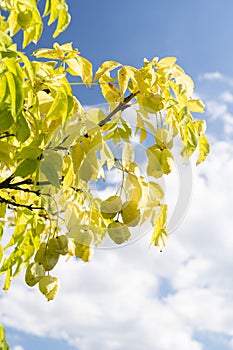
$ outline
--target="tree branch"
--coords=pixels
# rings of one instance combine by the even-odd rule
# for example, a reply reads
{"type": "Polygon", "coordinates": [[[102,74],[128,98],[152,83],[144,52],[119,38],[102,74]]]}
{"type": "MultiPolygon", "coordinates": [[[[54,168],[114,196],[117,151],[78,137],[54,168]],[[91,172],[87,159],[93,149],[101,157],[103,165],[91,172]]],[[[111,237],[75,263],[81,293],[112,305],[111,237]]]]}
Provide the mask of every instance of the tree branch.
{"type": "Polygon", "coordinates": [[[118,106],[104,119],[101,121],[100,121],[98,125],[101,127],[105,125],[107,122],[111,120],[111,119],[117,112],[122,111],[131,106],[127,104],[136,96],[139,91],[135,93],[132,93],[126,97],[124,98],[123,102],[120,102],[118,106]]]}
{"type": "Polygon", "coordinates": [[[33,204],[28,205],[15,202],[4,198],[0,197],[0,203],[5,203],[9,205],[11,205],[17,207],[21,207],[26,208],[30,210],[46,210],[42,207],[38,207],[31,205],[33,204]]]}

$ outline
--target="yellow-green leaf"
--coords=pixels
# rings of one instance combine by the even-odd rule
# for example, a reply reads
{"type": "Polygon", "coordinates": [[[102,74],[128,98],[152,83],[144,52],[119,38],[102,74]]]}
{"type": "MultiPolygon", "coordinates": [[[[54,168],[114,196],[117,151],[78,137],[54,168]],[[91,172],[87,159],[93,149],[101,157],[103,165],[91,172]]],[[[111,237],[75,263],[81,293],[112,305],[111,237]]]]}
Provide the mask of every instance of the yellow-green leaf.
{"type": "Polygon", "coordinates": [[[161,155],[161,166],[164,174],[169,174],[174,168],[174,162],[172,153],[167,149],[163,149],[161,155]]]}
{"type": "Polygon", "coordinates": [[[126,68],[123,66],[120,70],[119,68],[118,75],[118,80],[120,91],[122,95],[123,97],[125,93],[125,90],[126,92],[128,86],[128,82],[130,77],[126,68]]]}
{"type": "Polygon", "coordinates": [[[191,100],[187,101],[187,106],[191,112],[203,113],[204,111],[205,106],[204,105],[201,100],[196,99],[198,100],[191,100]]]}
{"type": "Polygon", "coordinates": [[[16,137],[19,142],[24,142],[29,138],[30,134],[30,130],[27,122],[23,114],[24,113],[20,113],[17,117],[16,122],[16,137]]]}
{"type": "Polygon", "coordinates": [[[196,164],[197,165],[198,165],[204,161],[207,157],[210,151],[210,147],[207,139],[205,135],[206,134],[202,134],[199,138],[198,140],[198,144],[199,154],[196,164]]]}
{"type": "Polygon", "coordinates": [[[102,63],[100,67],[98,69],[94,77],[94,80],[98,80],[101,76],[114,69],[120,66],[121,66],[121,64],[117,62],[113,61],[107,61],[103,63],[102,63]]]}
{"type": "Polygon", "coordinates": [[[79,176],[82,180],[87,182],[91,180],[92,179],[97,179],[99,171],[99,164],[96,155],[96,151],[91,149],[85,157],[80,167],[79,172],[79,176]]]}
{"type": "Polygon", "coordinates": [[[167,205],[164,204],[160,206],[160,211],[157,217],[153,230],[151,244],[153,244],[161,249],[162,249],[166,246],[168,237],[167,226],[167,205]]]}
{"type": "Polygon", "coordinates": [[[134,160],[134,149],[131,143],[127,142],[124,145],[122,152],[122,162],[123,166],[127,169],[134,160]]]}
{"type": "Polygon", "coordinates": [[[76,57],[78,58],[70,58],[65,60],[68,66],[67,70],[70,74],[80,76],[85,84],[90,87],[92,83],[92,64],[86,58],[79,56],[76,57]]]}
{"type": "Polygon", "coordinates": [[[45,276],[40,279],[39,284],[39,289],[40,291],[47,299],[49,301],[54,299],[58,291],[59,287],[59,282],[58,278],[54,277],[49,275],[50,276],[45,276]]]}
{"type": "Polygon", "coordinates": [[[39,163],[40,162],[36,159],[25,159],[24,161],[19,164],[15,171],[14,176],[17,176],[26,177],[32,174],[37,170],[39,163]]]}

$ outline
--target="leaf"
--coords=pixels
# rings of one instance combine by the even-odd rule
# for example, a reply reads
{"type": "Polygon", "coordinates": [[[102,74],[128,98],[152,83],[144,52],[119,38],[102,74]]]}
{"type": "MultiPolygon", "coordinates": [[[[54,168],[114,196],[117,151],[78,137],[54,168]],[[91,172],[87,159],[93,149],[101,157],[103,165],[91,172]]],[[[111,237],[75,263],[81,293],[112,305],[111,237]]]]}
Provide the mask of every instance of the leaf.
{"type": "Polygon", "coordinates": [[[113,61],[105,61],[105,62],[101,64],[101,65],[98,69],[94,77],[94,80],[97,80],[102,76],[108,72],[120,66],[121,66],[121,64],[117,62],[113,61]]]}
{"type": "Polygon", "coordinates": [[[87,182],[91,180],[92,179],[97,179],[99,170],[99,163],[98,163],[95,150],[90,150],[84,159],[80,167],[79,172],[79,176],[82,180],[87,182]]]}
{"type": "Polygon", "coordinates": [[[51,106],[46,116],[46,120],[50,120],[49,119],[53,120],[60,119],[60,118],[64,121],[65,121],[67,117],[68,107],[67,94],[61,89],[59,89],[51,106]]]}
{"type": "Polygon", "coordinates": [[[121,97],[121,95],[120,91],[116,86],[111,83],[105,83],[104,81],[102,85],[101,83],[101,88],[102,94],[104,97],[108,102],[108,103],[112,103],[120,101],[121,97]]]}
{"type": "Polygon", "coordinates": [[[60,184],[59,173],[61,172],[62,168],[62,158],[60,154],[57,152],[49,149],[44,151],[44,158],[42,159],[40,169],[45,176],[46,178],[54,187],[59,188],[60,184]]]}
{"type": "Polygon", "coordinates": [[[81,244],[77,242],[74,241],[75,245],[75,255],[76,257],[81,259],[85,262],[87,262],[91,260],[94,254],[94,249],[91,247],[87,245],[81,244]]]}
{"type": "Polygon", "coordinates": [[[21,152],[17,155],[17,159],[36,159],[40,157],[43,152],[43,150],[36,146],[31,145],[24,147],[21,152]]]}
{"type": "Polygon", "coordinates": [[[39,161],[36,159],[25,159],[24,161],[19,164],[15,171],[14,176],[26,177],[33,174],[37,169],[39,165],[39,161]]]}
{"type": "Polygon", "coordinates": [[[163,109],[162,96],[158,94],[151,93],[150,95],[144,95],[140,93],[141,94],[137,94],[136,97],[138,101],[139,104],[148,110],[148,112],[153,112],[151,113],[157,112],[163,109]]]}
{"type": "Polygon", "coordinates": [[[0,49],[3,50],[1,49],[5,50],[10,46],[12,45],[12,38],[4,32],[5,31],[0,30],[0,49]]]}
{"type": "Polygon", "coordinates": [[[168,237],[167,228],[167,205],[163,204],[160,208],[160,211],[157,217],[153,230],[151,244],[153,244],[161,249],[162,249],[166,246],[168,237]]]}
{"type": "Polygon", "coordinates": [[[53,35],[53,38],[57,37],[60,33],[64,32],[68,25],[69,25],[71,18],[68,12],[68,7],[65,1],[64,0],[60,0],[60,3],[58,7],[59,10],[58,15],[58,20],[56,29],[53,35]]]}
{"type": "Polygon", "coordinates": [[[24,30],[26,30],[30,25],[33,18],[33,14],[31,10],[27,9],[26,10],[18,13],[17,16],[17,21],[20,27],[24,30]]]}
{"type": "Polygon", "coordinates": [[[101,150],[100,151],[101,159],[101,163],[103,166],[106,162],[109,171],[110,170],[111,170],[114,165],[115,161],[114,156],[111,150],[105,141],[104,143],[103,141],[103,146],[101,150]]]}
{"type": "Polygon", "coordinates": [[[162,152],[160,148],[156,145],[151,147],[150,147],[146,150],[147,158],[148,156],[147,174],[156,178],[158,178],[162,176],[163,175],[162,162],[161,157],[162,159],[162,152]]]}
{"type": "Polygon", "coordinates": [[[11,112],[9,110],[5,109],[2,111],[0,111],[0,133],[2,133],[6,131],[12,126],[14,122],[14,118],[12,116],[11,112]]]}
{"type": "Polygon", "coordinates": [[[203,105],[202,101],[198,100],[190,100],[188,101],[187,102],[187,106],[190,111],[199,113],[203,113],[205,108],[204,103],[203,105]]]}
{"type": "Polygon", "coordinates": [[[134,160],[134,149],[130,142],[126,142],[128,143],[125,143],[123,148],[122,155],[122,163],[124,168],[127,169],[128,169],[130,165],[134,160]]]}
{"type": "Polygon", "coordinates": [[[207,139],[204,133],[199,137],[198,141],[199,155],[197,160],[196,165],[198,165],[204,161],[207,157],[210,151],[210,147],[207,139]]]}
{"type": "Polygon", "coordinates": [[[128,201],[132,201],[139,202],[141,198],[142,194],[142,189],[140,183],[138,179],[135,175],[129,173],[125,181],[125,189],[126,197],[128,201]]]}
{"type": "Polygon", "coordinates": [[[189,76],[185,74],[182,74],[175,78],[177,84],[181,84],[184,89],[185,89],[187,97],[190,98],[191,98],[193,94],[194,86],[193,80],[189,76]]]}
{"type": "Polygon", "coordinates": [[[80,143],[81,142],[77,142],[72,148],[71,153],[73,164],[74,175],[75,173],[76,175],[84,158],[84,153],[83,148],[80,143]]]}
{"type": "Polygon", "coordinates": [[[9,169],[9,167],[14,165],[13,161],[12,161],[11,157],[10,157],[15,148],[15,147],[11,145],[6,142],[0,141],[0,162],[6,163],[5,164],[9,169]]]}
{"type": "Polygon", "coordinates": [[[15,63],[13,60],[6,57],[4,60],[5,64],[6,64],[9,71],[6,72],[5,75],[7,79],[8,87],[10,92],[11,100],[11,112],[13,117],[16,117],[22,109],[23,105],[23,92],[22,87],[23,81],[23,77],[21,68],[17,65],[15,63]]]}
{"type": "Polygon", "coordinates": [[[45,270],[48,271],[52,270],[56,265],[58,262],[59,258],[59,254],[55,252],[49,250],[46,245],[46,243],[44,247],[43,242],[40,246],[40,247],[36,254],[34,259],[36,263],[41,264],[42,264],[45,270]]]}
{"type": "Polygon", "coordinates": [[[123,223],[116,221],[114,221],[108,225],[107,230],[109,237],[117,244],[121,244],[130,239],[130,232],[127,226],[123,223]]]}
{"type": "Polygon", "coordinates": [[[124,96],[125,92],[126,91],[128,86],[128,82],[130,77],[126,68],[123,66],[122,68],[118,70],[118,80],[120,91],[122,96],[124,96]]]}
{"type": "Polygon", "coordinates": [[[4,75],[6,76],[9,89],[11,98],[11,112],[13,117],[17,116],[16,115],[16,88],[15,84],[14,75],[9,71],[4,75]]]}
{"type": "Polygon", "coordinates": [[[58,278],[54,277],[49,275],[50,276],[45,276],[40,279],[39,284],[39,289],[40,291],[47,299],[49,301],[54,299],[58,291],[59,287],[59,282],[58,278]]]}
{"type": "Polygon", "coordinates": [[[163,149],[161,155],[161,166],[164,174],[169,174],[174,168],[174,162],[172,153],[167,149],[163,149]]]}
{"type": "Polygon", "coordinates": [[[79,76],[81,77],[83,82],[89,87],[92,85],[92,65],[88,60],[83,57],[79,56],[76,57],[78,58],[74,58],[66,59],[65,61],[69,67],[68,66],[67,70],[70,74],[79,76]]]}
{"type": "Polygon", "coordinates": [[[11,283],[11,279],[12,269],[10,268],[8,268],[6,274],[6,276],[3,288],[4,291],[8,291],[10,287],[11,283]]]}
{"type": "Polygon", "coordinates": [[[10,350],[8,343],[7,345],[5,330],[1,324],[0,326],[0,346],[1,350],[10,350]]]}
{"type": "Polygon", "coordinates": [[[160,69],[165,67],[169,67],[174,65],[177,59],[174,57],[166,57],[160,60],[159,61],[156,65],[156,68],[160,69]]]}
{"type": "Polygon", "coordinates": [[[16,121],[16,137],[19,142],[24,142],[29,138],[30,134],[30,130],[27,122],[22,112],[17,116],[16,121]]]}
{"type": "Polygon", "coordinates": [[[198,135],[200,135],[204,133],[205,133],[206,129],[206,124],[205,120],[199,120],[195,122],[194,121],[194,126],[197,131],[198,135]]]}

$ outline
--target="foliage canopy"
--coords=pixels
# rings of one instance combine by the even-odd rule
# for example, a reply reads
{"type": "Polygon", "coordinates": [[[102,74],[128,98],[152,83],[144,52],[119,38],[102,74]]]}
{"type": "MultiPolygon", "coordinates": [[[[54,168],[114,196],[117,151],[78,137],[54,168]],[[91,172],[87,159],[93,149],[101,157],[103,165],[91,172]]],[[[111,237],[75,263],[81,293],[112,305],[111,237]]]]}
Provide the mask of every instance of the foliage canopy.
{"type": "MultiPolygon", "coordinates": [[[[194,120],[192,113],[201,113],[205,110],[202,101],[193,98],[194,81],[176,63],[175,57],[144,59],[141,69],[111,61],[105,61],[94,74],[91,62],[82,56],[71,42],[61,45],[55,42],[52,48],[38,48],[30,58],[16,47],[12,37],[21,29],[23,33],[23,48],[31,42],[38,43],[44,25],[35,0],[1,0],[0,5],[4,15],[0,15],[0,237],[2,241],[0,248],[0,274],[5,275],[4,290],[8,290],[12,279],[26,267],[25,281],[31,287],[37,284],[41,293],[49,300],[54,299],[60,281],[49,273],[56,265],[61,255],[74,256],[86,262],[92,258],[94,247],[100,245],[107,236],[116,244],[121,244],[130,239],[132,227],[150,222],[153,229],[151,243],[162,249],[167,242],[167,206],[164,202],[164,193],[157,180],[174,169],[173,140],[179,137],[181,141],[181,154],[185,161],[198,149],[197,165],[203,162],[209,153],[209,145],[205,135],[206,124],[204,120],[194,120]],[[78,82],[88,87],[98,84],[108,105],[108,110],[93,108],[85,110],[72,91],[70,76],[76,76],[78,82]],[[122,179],[119,187],[113,195],[103,200],[92,192],[93,183],[104,181],[107,173],[118,170],[122,179]],[[140,142],[145,147],[147,164],[144,174],[137,163],[131,139],[134,134],[138,135],[140,142]],[[128,122],[126,110],[130,105],[135,110],[135,128],[128,122]]],[[[58,21],[53,37],[65,30],[70,20],[65,0],[47,0],[43,16],[49,16],[48,24],[58,21]]]]}

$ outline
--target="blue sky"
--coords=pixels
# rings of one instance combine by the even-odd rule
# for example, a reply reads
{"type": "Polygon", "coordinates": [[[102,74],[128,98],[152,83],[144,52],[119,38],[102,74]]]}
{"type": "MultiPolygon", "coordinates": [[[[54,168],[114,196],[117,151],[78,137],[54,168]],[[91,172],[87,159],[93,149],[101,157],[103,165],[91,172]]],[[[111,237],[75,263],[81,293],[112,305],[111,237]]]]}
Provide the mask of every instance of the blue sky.
{"type": "MultiPolygon", "coordinates": [[[[96,69],[103,61],[111,59],[130,65],[141,66],[144,58],[176,56],[179,64],[195,81],[196,93],[206,104],[205,118],[208,125],[208,135],[211,141],[211,155],[206,163],[197,168],[193,167],[193,199],[183,223],[171,237],[167,249],[161,254],[153,248],[148,249],[149,236],[122,249],[97,251],[93,261],[88,264],[69,262],[58,267],[57,273],[61,279],[61,289],[55,301],[47,303],[39,293],[25,286],[22,279],[17,279],[9,293],[0,297],[0,316],[9,331],[9,342],[14,350],[60,349],[65,350],[171,350],[233,350],[233,284],[232,279],[233,257],[232,251],[233,245],[232,232],[233,184],[232,180],[233,164],[232,140],[233,136],[233,0],[227,0],[180,0],[146,1],[70,0],[69,5],[72,21],[67,31],[55,39],[60,43],[72,41],[84,57],[90,59],[96,69]]],[[[97,88],[89,90],[79,87],[73,90],[83,104],[93,105],[103,102],[97,88]]],[[[52,45],[51,28],[46,28],[38,46],[47,47],[52,45]]],[[[30,45],[26,52],[33,52],[34,46],[30,45]]],[[[167,183],[168,190],[173,183],[167,183]]],[[[21,35],[16,35],[19,42],[21,35]]]]}

